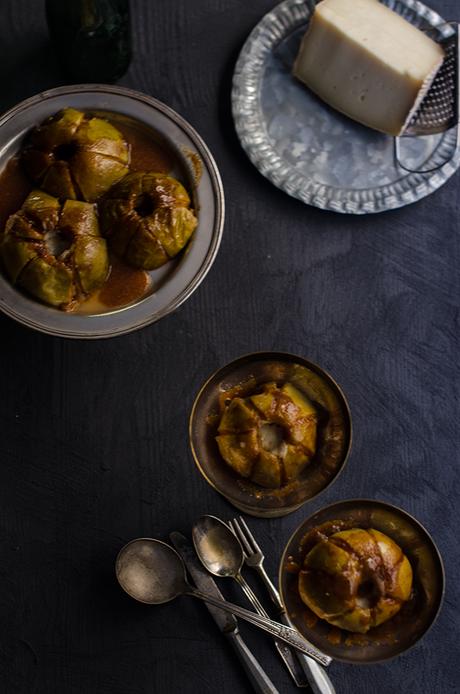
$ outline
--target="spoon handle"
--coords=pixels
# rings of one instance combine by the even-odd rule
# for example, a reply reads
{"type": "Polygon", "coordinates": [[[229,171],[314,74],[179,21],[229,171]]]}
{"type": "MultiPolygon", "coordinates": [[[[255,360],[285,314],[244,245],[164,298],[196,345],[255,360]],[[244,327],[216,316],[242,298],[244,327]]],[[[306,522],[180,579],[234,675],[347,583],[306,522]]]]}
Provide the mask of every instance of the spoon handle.
{"type": "Polygon", "coordinates": [[[301,652],[308,655],[324,666],[328,666],[332,659],[328,656],[318,651],[304,639],[293,629],[268,618],[252,612],[230,602],[215,598],[191,587],[187,587],[187,594],[198,598],[216,607],[218,607],[239,617],[266,631],[287,643],[301,652]]]}

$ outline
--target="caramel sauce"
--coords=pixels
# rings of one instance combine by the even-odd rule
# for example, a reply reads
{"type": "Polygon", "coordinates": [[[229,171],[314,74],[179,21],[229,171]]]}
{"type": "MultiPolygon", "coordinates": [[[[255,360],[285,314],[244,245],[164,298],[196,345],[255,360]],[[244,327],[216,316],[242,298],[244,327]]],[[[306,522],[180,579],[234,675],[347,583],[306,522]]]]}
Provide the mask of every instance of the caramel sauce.
{"type": "Polygon", "coordinates": [[[351,647],[356,646],[363,647],[369,644],[370,637],[359,633],[354,633],[344,632],[346,635],[345,642],[345,646],[351,647]]]}
{"type": "Polygon", "coordinates": [[[217,414],[209,414],[206,418],[206,422],[209,426],[218,428],[217,427],[217,426],[220,420],[220,416],[217,414]]]}
{"type": "Polygon", "coordinates": [[[336,645],[340,644],[342,639],[342,633],[340,629],[338,628],[332,628],[329,632],[327,636],[327,639],[331,644],[336,645]]]}
{"type": "Polygon", "coordinates": [[[130,172],[149,172],[168,173],[172,170],[174,163],[171,154],[168,152],[142,129],[118,120],[113,123],[121,133],[130,146],[130,172]]]}
{"type": "Polygon", "coordinates": [[[328,539],[332,535],[342,530],[353,528],[354,523],[351,521],[346,522],[342,520],[335,520],[333,521],[328,521],[318,526],[316,526],[306,533],[302,538],[300,542],[300,548],[304,557],[317,544],[328,539]]]}
{"type": "Polygon", "coordinates": [[[285,571],[292,574],[298,574],[301,568],[301,567],[298,562],[296,562],[292,556],[289,556],[286,561],[284,568],[285,571]]]}
{"type": "Polygon", "coordinates": [[[185,156],[189,159],[193,172],[193,177],[196,186],[198,184],[201,178],[203,171],[203,164],[199,156],[193,151],[186,147],[183,147],[182,150],[185,156]]]}
{"type": "Polygon", "coordinates": [[[311,610],[307,609],[305,609],[303,615],[304,620],[306,625],[309,629],[313,629],[316,625],[318,622],[318,618],[311,610]]]}
{"type": "MultiPolygon", "coordinates": [[[[72,306],[71,311],[75,313],[87,314],[99,314],[129,305],[145,296],[152,286],[152,279],[146,271],[134,268],[111,256],[110,261],[111,268],[105,284],[85,300],[72,306]]],[[[173,157],[154,137],[150,136],[142,126],[137,126],[115,117],[112,122],[130,145],[130,172],[149,171],[168,174],[174,167],[173,157]]],[[[2,234],[8,218],[19,209],[34,186],[22,170],[18,156],[13,156],[0,174],[0,234],[2,234]]]]}
{"type": "Polygon", "coordinates": [[[152,283],[151,278],[147,272],[129,266],[122,262],[114,256],[111,256],[110,261],[111,266],[108,278],[102,288],[98,290],[85,301],[78,306],[75,312],[86,314],[100,313],[108,310],[113,310],[130,304],[137,300],[146,294],[152,283]]]}

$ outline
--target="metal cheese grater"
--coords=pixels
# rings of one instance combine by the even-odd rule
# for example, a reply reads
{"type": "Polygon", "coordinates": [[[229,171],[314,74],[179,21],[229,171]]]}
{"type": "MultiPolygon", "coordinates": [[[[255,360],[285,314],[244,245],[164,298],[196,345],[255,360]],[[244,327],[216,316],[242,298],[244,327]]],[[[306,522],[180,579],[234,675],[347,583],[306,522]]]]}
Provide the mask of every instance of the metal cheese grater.
{"type": "Polygon", "coordinates": [[[394,139],[394,153],[397,164],[407,171],[415,173],[427,173],[439,169],[453,157],[460,144],[460,121],[459,104],[460,82],[460,56],[459,33],[460,23],[448,22],[454,32],[440,42],[445,52],[445,58],[429,90],[401,136],[394,139]],[[409,168],[401,160],[401,145],[400,140],[405,137],[431,135],[444,132],[454,127],[456,128],[456,144],[449,158],[433,168],[422,170],[409,168]]]}

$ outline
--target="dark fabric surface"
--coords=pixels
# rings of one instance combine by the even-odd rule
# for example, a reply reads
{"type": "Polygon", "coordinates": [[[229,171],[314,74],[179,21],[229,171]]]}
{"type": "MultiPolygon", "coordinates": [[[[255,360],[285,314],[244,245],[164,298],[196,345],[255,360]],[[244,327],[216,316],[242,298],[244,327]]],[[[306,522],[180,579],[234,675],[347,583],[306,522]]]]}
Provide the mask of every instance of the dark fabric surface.
{"type": "MultiPolygon", "coordinates": [[[[253,350],[285,350],[304,355],[326,368],[343,387],[351,405],[355,435],[351,458],[343,476],[327,492],[288,518],[250,521],[268,555],[267,568],[274,577],[283,545],[304,516],[340,498],[369,497],[395,503],[417,517],[434,536],[446,564],[447,587],[443,610],[432,630],[412,651],[389,663],[365,667],[334,663],[330,671],[339,694],[447,694],[460,691],[458,672],[459,551],[458,408],[459,178],[456,174],[442,189],[413,206],[378,216],[342,216],[309,208],[272,187],[249,163],[236,140],[230,114],[229,91],[234,61],[250,29],[273,4],[273,0],[136,0],[133,5],[134,60],[121,83],[158,97],[188,119],[207,142],[220,168],[226,192],[227,216],[221,251],[205,282],[175,314],[135,334],[107,341],[65,341],[34,333],[1,316],[0,561],[0,691],[9,694],[113,694],[251,692],[245,676],[201,604],[187,598],[153,609],[130,602],[115,584],[113,566],[116,553],[128,539],[148,535],[165,539],[173,528],[188,533],[195,518],[207,512],[229,519],[235,512],[196,473],[188,445],[187,418],[195,393],[209,373],[233,358],[253,350]]],[[[43,89],[67,83],[48,46],[43,7],[39,0],[3,0],[0,7],[0,111],[43,89]]],[[[282,694],[294,691],[267,638],[243,624],[242,631],[282,694]]],[[[457,0],[432,0],[431,5],[447,18],[460,17],[457,0]]],[[[226,596],[242,599],[225,583],[226,596]]]]}

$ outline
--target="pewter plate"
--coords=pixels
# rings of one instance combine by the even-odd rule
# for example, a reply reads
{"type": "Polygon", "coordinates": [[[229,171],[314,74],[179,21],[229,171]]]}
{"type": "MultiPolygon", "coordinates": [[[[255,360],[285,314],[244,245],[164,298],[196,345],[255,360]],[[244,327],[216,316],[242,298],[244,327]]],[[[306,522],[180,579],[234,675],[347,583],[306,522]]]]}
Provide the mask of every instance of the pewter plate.
{"type": "MultiPolygon", "coordinates": [[[[396,208],[415,202],[435,191],[451,177],[460,165],[460,151],[457,147],[455,128],[437,136],[401,138],[401,158],[405,166],[428,173],[409,173],[397,165],[394,158],[394,139],[358,124],[330,108],[291,75],[291,68],[315,4],[313,0],[285,0],[264,17],[248,37],[237,62],[233,82],[232,103],[235,126],[242,145],[251,160],[261,173],[282,190],[310,205],[337,212],[360,214],[379,212],[396,208]]],[[[382,0],[385,4],[438,41],[449,37],[453,30],[439,15],[416,0],[382,0]]]]}
{"type": "Polygon", "coordinates": [[[221,180],[216,164],[203,140],[185,120],[171,109],[154,98],[129,89],[107,85],[72,85],[43,92],[17,105],[0,118],[0,171],[8,160],[20,149],[23,138],[30,129],[61,109],[70,106],[78,109],[106,113],[112,120],[122,119],[148,131],[172,156],[174,163],[173,174],[182,180],[192,195],[199,224],[184,253],[157,270],[151,272],[152,286],[148,294],[140,300],[128,306],[107,312],[87,315],[68,313],[41,304],[15,288],[0,273],[0,310],[21,323],[42,332],[63,337],[88,339],[105,338],[128,333],[159,320],[177,308],[193,293],[210,269],[219,248],[224,220],[224,198],[221,180]]]}

